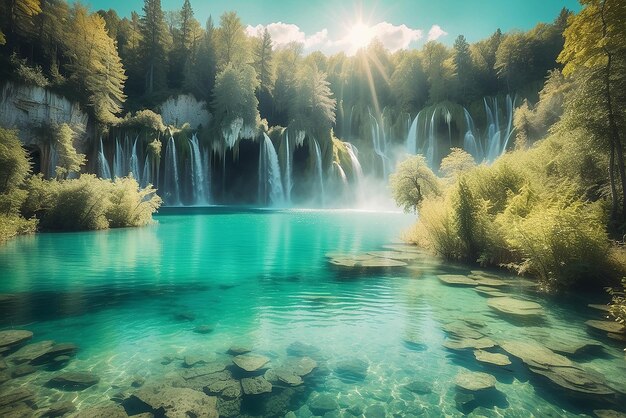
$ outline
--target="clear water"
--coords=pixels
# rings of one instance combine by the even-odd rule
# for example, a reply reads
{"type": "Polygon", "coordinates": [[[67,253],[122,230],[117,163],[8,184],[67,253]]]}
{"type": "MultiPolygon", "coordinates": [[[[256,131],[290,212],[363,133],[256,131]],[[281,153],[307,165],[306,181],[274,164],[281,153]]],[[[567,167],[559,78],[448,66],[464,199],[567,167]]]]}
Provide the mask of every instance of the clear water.
{"type": "MultiPolygon", "coordinates": [[[[104,401],[121,390],[131,390],[130,383],[138,376],[159,381],[180,369],[184,355],[215,357],[223,354],[232,344],[248,346],[278,362],[287,355],[286,348],[295,341],[319,347],[320,369],[293,407],[299,417],[308,415],[305,404],[311,394],[328,392],[337,398],[344,413],[365,410],[372,405],[382,404],[389,415],[462,416],[457,406],[454,377],[461,370],[489,371],[498,378],[496,395],[482,399],[471,408],[476,416],[578,416],[598,407],[620,409],[615,405],[577,401],[535,379],[519,365],[497,370],[478,365],[471,354],[451,351],[442,346],[446,336],[441,325],[460,319],[481,320],[495,337],[515,335],[539,340],[589,338],[583,322],[599,314],[585,307],[589,300],[567,298],[568,304],[533,293],[523,286],[512,291],[546,307],[546,322],[540,326],[525,326],[502,319],[487,307],[487,299],[472,289],[444,286],[435,275],[452,272],[469,273],[468,268],[446,264],[425,256],[406,269],[352,274],[330,267],[324,254],[337,251],[352,253],[382,249],[384,245],[394,243],[414,218],[398,213],[343,211],[271,211],[212,209],[175,209],[157,216],[157,224],[143,228],[80,233],[45,234],[17,239],[0,248],[0,328],[27,328],[35,333],[34,341],[49,339],[76,343],[81,349],[65,370],[92,370],[102,378],[99,384],[80,392],[61,392],[40,386],[55,373],[45,371],[13,380],[5,385],[26,385],[37,390],[41,398],[71,400],[81,408],[104,401]],[[354,358],[369,362],[366,379],[352,382],[333,372],[336,363],[354,358]],[[417,395],[403,390],[403,386],[416,379],[431,383],[431,394],[417,395]],[[214,332],[204,335],[192,332],[195,325],[214,325],[214,332]],[[175,317],[183,312],[194,315],[194,321],[181,321],[175,317]],[[171,364],[162,365],[163,356],[177,357],[171,364]],[[423,345],[413,346],[405,340],[417,340],[423,345]]],[[[614,386],[626,386],[626,362],[619,346],[604,340],[604,356],[581,359],[583,366],[599,372],[614,386]]]]}

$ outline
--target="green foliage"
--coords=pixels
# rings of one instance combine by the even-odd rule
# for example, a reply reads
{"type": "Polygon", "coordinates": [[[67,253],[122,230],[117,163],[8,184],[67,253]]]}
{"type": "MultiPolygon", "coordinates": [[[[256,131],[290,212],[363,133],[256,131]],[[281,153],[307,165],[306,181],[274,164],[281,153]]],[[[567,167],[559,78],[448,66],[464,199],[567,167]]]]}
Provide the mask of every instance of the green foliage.
{"type": "Polygon", "coordinates": [[[97,178],[95,175],[83,174],[79,178],[60,181],[54,180],[46,180],[36,177],[27,184],[29,195],[24,205],[23,212],[35,215],[40,219],[40,226],[45,230],[59,230],[63,231],[90,230],[145,225],[151,221],[151,216],[161,204],[161,200],[151,186],[141,189],[133,178],[118,178],[114,182],[97,178]]]}
{"type": "Polygon", "coordinates": [[[238,15],[234,12],[226,12],[220,18],[220,25],[216,33],[217,62],[218,68],[225,69],[228,65],[232,65],[236,67],[250,63],[250,45],[245,33],[245,29],[238,15]]]}
{"type": "Polygon", "coordinates": [[[424,200],[429,196],[440,194],[440,188],[439,181],[427,164],[426,160],[422,154],[410,157],[398,164],[398,167],[395,173],[391,174],[389,179],[392,196],[398,206],[402,207],[405,212],[413,212],[417,211],[424,200]]]}
{"type": "Polygon", "coordinates": [[[0,245],[12,238],[16,236],[34,233],[37,227],[37,219],[28,219],[28,220],[16,215],[10,215],[0,214],[0,245]]]}
{"type": "Polygon", "coordinates": [[[30,163],[26,151],[21,145],[21,143],[17,135],[17,131],[0,128],[0,194],[8,193],[20,186],[30,171],[30,163]]]}
{"type": "Polygon", "coordinates": [[[54,146],[57,152],[58,158],[56,169],[56,173],[57,179],[65,179],[72,173],[79,173],[81,168],[86,163],[86,158],[84,154],[78,154],[73,144],[74,140],[74,133],[70,127],[70,126],[64,123],[53,128],[54,146]]]}
{"type": "Polygon", "coordinates": [[[314,66],[304,66],[298,74],[298,80],[295,98],[289,111],[290,121],[289,127],[297,130],[301,130],[319,138],[324,136],[328,132],[335,121],[335,113],[336,101],[333,97],[326,78],[326,74],[320,71],[314,66]]]}
{"type": "Polygon", "coordinates": [[[12,54],[10,58],[10,62],[13,67],[18,80],[28,85],[33,85],[44,88],[49,86],[50,82],[44,74],[42,68],[39,66],[30,66],[26,59],[19,58],[16,54],[12,54]]]}
{"type": "Polygon", "coordinates": [[[460,175],[475,167],[476,163],[472,155],[465,151],[459,148],[451,148],[451,152],[447,156],[442,159],[440,166],[440,173],[446,178],[455,179],[460,175]]]}
{"type": "Polygon", "coordinates": [[[144,91],[147,95],[151,95],[158,89],[165,87],[166,83],[167,65],[167,55],[171,47],[172,41],[171,33],[167,29],[162,9],[160,0],[144,0],[143,15],[141,16],[139,28],[141,35],[139,43],[139,52],[141,56],[141,61],[143,69],[144,85],[144,91]]]}
{"type": "Polygon", "coordinates": [[[145,109],[136,112],[134,115],[129,114],[116,125],[123,128],[132,128],[142,130],[146,130],[158,133],[164,132],[166,128],[162,120],[162,116],[149,109],[145,109]]]}
{"type": "Polygon", "coordinates": [[[154,160],[152,161],[159,161],[161,156],[162,145],[161,141],[155,139],[147,145],[147,152],[149,156],[154,160]]]}

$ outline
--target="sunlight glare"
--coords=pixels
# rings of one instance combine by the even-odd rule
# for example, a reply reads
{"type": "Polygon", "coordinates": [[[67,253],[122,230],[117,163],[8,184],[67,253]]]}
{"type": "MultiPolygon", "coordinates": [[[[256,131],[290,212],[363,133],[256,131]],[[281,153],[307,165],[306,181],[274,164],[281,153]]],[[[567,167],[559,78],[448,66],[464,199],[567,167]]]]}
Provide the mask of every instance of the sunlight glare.
{"type": "Polygon", "coordinates": [[[372,28],[368,26],[361,22],[358,22],[352,26],[350,30],[348,35],[348,39],[352,47],[356,50],[363,48],[368,46],[373,37],[373,33],[372,28]]]}

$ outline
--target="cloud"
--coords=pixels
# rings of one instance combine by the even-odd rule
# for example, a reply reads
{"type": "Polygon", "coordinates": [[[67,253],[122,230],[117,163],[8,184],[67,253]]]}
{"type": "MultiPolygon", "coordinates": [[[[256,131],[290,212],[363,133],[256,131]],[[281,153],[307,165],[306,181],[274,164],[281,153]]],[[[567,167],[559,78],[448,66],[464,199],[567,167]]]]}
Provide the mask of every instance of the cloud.
{"type": "Polygon", "coordinates": [[[423,34],[422,30],[418,29],[412,29],[403,24],[398,26],[392,24],[387,22],[382,22],[373,26],[371,30],[373,34],[372,38],[376,38],[381,41],[384,46],[392,52],[394,52],[400,49],[405,49],[409,47],[410,43],[418,40],[422,38],[423,34]]]}
{"type": "Polygon", "coordinates": [[[428,41],[436,40],[441,37],[446,35],[449,34],[440,27],[441,26],[434,24],[430,29],[428,33],[428,41]]]}
{"type": "MultiPolygon", "coordinates": [[[[267,25],[247,26],[246,31],[248,35],[256,37],[261,36],[266,27],[271,36],[274,50],[292,42],[301,43],[306,53],[318,50],[330,54],[342,51],[349,55],[355,54],[357,49],[349,31],[341,37],[332,39],[327,28],[325,28],[308,37],[298,25],[280,22],[275,22],[267,25]]],[[[403,24],[398,26],[388,22],[380,22],[369,28],[365,35],[370,40],[377,39],[391,52],[409,48],[411,44],[423,38],[424,30],[411,28],[403,24]]],[[[428,33],[428,40],[436,39],[447,34],[437,25],[433,25],[428,33]]]]}

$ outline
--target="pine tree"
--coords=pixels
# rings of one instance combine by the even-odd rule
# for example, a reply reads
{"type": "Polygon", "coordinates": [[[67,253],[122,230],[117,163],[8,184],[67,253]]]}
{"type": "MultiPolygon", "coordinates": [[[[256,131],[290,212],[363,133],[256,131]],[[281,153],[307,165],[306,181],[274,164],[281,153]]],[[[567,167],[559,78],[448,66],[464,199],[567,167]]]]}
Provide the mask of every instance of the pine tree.
{"type": "Polygon", "coordinates": [[[152,95],[158,89],[166,87],[167,61],[167,54],[171,45],[171,37],[165,22],[160,0],[144,0],[143,15],[140,20],[140,31],[142,36],[140,44],[140,51],[142,55],[142,66],[144,71],[145,81],[145,94],[152,95]]]}

